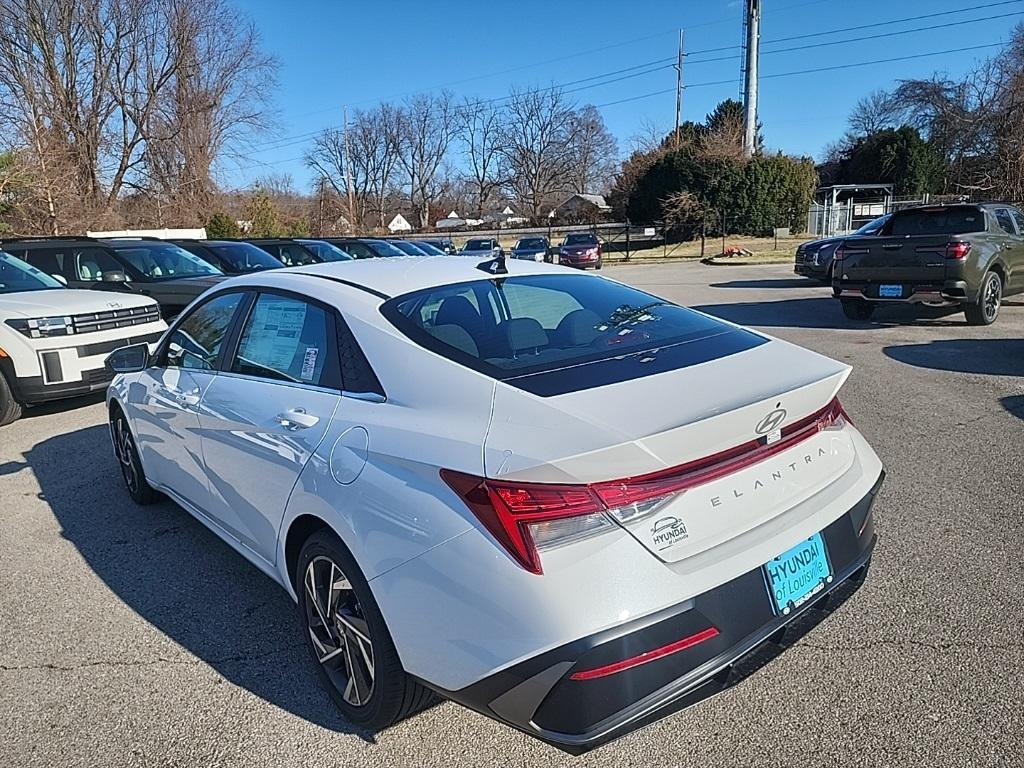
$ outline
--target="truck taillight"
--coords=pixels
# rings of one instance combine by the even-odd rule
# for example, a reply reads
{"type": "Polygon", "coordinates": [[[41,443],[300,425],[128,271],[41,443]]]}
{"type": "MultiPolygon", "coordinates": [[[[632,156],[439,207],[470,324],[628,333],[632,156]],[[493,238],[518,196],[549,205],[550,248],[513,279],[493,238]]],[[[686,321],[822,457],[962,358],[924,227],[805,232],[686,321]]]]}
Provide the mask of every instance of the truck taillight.
{"type": "Polygon", "coordinates": [[[945,254],[945,259],[956,260],[964,260],[971,250],[971,243],[967,242],[960,241],[956,242],[951,242],[947,244],[945,254]]]}

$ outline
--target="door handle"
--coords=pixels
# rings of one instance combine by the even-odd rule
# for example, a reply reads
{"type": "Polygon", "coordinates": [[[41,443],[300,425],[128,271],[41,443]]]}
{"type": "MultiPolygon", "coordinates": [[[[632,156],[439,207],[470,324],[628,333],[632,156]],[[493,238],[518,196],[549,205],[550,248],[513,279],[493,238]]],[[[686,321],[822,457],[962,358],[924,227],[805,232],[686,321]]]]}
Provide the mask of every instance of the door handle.
{"type": "Polygon", "coordinates": [[[304,408],[294,408],[283,412],[274,417],[275,422],[281,426],[291,431],[308,428],[316,425],[320,421],[319,417],[308,414],[304,408]]]}
{"type": "Polygon", "coordinates": [[[195,389],[190,392],[179,392],[175,394],[174,399],[180,405],[184,407],[195,406],[199,404],[200,400],[199,390],[195,389]]]}

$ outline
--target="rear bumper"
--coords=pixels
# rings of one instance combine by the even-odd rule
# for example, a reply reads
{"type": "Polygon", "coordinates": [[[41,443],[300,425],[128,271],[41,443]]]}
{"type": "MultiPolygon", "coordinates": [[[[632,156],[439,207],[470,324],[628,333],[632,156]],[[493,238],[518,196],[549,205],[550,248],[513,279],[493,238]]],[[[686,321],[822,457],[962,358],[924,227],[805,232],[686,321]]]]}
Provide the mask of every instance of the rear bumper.
{"type": "Polygon", "coordinates": [[[948,280],[941,283],[900,283],[903,287],[902,297],[879,297],[880,282],[845,282],[834,284],[834,296],[843,299],[860,299],[880,303],[937,303],[960,304],[974,299],[965,280],[948,280]]]}
{"type": "Polygon", "coordinates": [[[798,275],[818,279],[824,279],[828,277],[829,272],[828,268],[815,265],[804,262],[798,262],[794,264],[794,273],[798,275]]]}
{"type": "Polygon", "coordinates": [[[584,752],[691,705],[745,678],[819,623],[826,614],[821,609],[841,604],[855,592],[865,578],[876,539],[871,508],[885,473],[853,508],[822,531],[834,579],[815,598],[786,615],[776,613],[761,566],[679,605],[572,642],[529,659],[457,691],[436,690],[444,696],[572,753],[584,752]],[[706,639],[646,662],[597,677],[571,678],[583,670],[603,669],[703,634],[706,639]],[[718,633],[709,637],[712,626],[718,633]]]}

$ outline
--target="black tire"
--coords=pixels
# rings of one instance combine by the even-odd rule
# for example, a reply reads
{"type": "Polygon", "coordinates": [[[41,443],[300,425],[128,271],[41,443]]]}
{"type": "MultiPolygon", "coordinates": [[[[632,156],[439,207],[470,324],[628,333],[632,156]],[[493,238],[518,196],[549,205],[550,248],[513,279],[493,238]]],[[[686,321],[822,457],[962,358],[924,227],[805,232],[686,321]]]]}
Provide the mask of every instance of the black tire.
{"type": "Polygon", "coordinates": [[[999,274],[990,270],[984,276],[976,301],[965,305],[965,315],[969,325],[983,326],[990,325],[997,319],[1001,305],[1003,287],[1002,280],[999,274]]]}
{"type": "Polygon", "coordinates": [[[18,420],[22,414],[22,407],[14,397],[13,393],[4,375],[0,372],[0,426],[4,426],[18,420]]]}
{"type": "Polygon", "coordinates": [[[860,299],[842,299],[841,302],[843,313],[849,319],[857,321],[866,321],[870,319],[875,309],[875,305],[864,300],[860,299]]]}
{"type": "Polygon", "coordinates": [[[347,548],[333,532],[325,528],[314,532],[303,545],[298,558],[295,580],[302,631],[319,676],[337,707],[351,723],[371,731],[382,730],[423,708],[434,700],[435,695],[408,675],[402,667],[386,624],[364,577],[347,548]],[[344,583],[348,586],[322,592],[321,588],[332,581],[336,585],[344,583]],[[312,599],[308,580],[312,566],[313,592],[320,596],[312,599]],[[328,627],[318,617],[327,614],[328,627]],[[366,676],[368,669],[370,674],[368,690],[366,676]]]}
{"type": "Polygon", "coordinates": [[[134,502],[142,506],[153,504],[159,499],[159,494],[149,484],[145,477],[134,439],[124,414],[120,407],[115,406],[112,411],[110,426],[115,455],[122,473],[128,493],[134,502]]]}
{"type": "Polygon", "coordinates": [[[596,270],[602,270],[603,265],[601,261],[599,261],[596,266],[596,270]]]}

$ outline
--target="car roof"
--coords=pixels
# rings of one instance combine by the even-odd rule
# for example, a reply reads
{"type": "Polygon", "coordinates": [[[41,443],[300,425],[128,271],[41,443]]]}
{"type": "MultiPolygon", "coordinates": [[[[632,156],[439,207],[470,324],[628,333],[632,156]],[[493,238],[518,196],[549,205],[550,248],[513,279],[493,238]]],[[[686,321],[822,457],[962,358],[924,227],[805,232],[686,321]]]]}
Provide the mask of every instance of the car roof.
{"type": "Polygon", "coordinates": [[[80,237],[38,237],[16,238],[1,238],[0,242],[3,246],[16,245],[20,248],[30,249],[35,248],[56,247],[62,245],[86,245],[96,247],[103,247],[106,243],[92,238],[82,236],[80,237]]]}
{"type": "MultiPolygon", "coordinates": [[[[388,298],[438,286],[491,279],[495,276],[476,267],[483,262],[462,256],[415,256],[397,257],[321,263],[272,271],[278,274],[304,274],[322,277],[373,293],[382,294],[388,298]]],[[[509,259],[506,263],[509,277],[537,274],[579,274],[578,271],[563,267],[535,262],[509,259]]],[[[259,280],[274,279],[262,273],[259,280]]]]}

